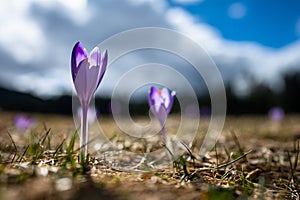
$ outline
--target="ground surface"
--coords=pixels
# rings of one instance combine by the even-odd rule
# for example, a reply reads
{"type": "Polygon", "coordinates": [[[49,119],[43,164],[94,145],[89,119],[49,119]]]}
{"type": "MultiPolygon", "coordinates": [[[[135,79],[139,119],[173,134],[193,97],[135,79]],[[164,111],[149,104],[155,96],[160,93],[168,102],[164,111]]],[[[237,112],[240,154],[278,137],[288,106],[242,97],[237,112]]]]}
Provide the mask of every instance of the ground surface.
{"type": "MultiPolygon", "coordinates": [[[[111,143],[115,148],[98,144],[101,138],[97,132],[99,129],[93,125],[90,129],[90,137],[93,141],[90,146],[90,159],[84,163],[78,164],[78,146],[79,140],[76,136],[73,118],[65,116],[30,114],[37,120],[34,128],[30,130],[17,130],[13,122],[16,113],[9,113],[1,112],[0,117],[0,199],[124,199],[299,199],[300,189],[299,145],[300,133],[300,116],[286,116],[282,122],[276,122],[270,121],[267,116],[237,117],[227,117],[224,129],[215,147],[211,149],[204,157],[197,155],[208,126],[209,119],[201,120],[198,133],[192,145],[188,147],[177,157],[173,165],[159,162],[167,157],[160,134],[143,140],[132,137],[128,137],[117,127],[112,118],[104,117],[100,118],[100,125],[111,143]],[[162,151],[153,155],[149,152],[156,152],[162,151]],[[73,145],[72,135],[75,140],[73,145]]],[[[167,123],[168,134],[176,133],[180,120],[179,116],[171,116],[167,123]]],[[[145,122],[143,118],[137,116],[136,121],[145,122]]]]}

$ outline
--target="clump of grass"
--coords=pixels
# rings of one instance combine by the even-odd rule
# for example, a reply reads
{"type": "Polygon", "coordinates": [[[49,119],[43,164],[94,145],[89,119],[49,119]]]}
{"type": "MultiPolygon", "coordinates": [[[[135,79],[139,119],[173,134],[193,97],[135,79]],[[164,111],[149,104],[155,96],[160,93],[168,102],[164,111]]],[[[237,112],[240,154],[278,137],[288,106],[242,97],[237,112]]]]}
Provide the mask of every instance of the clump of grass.
{"type": "MultiPolygon", "coordinates": [[[[252,183],[251,177],[246,175],[250,172],[246,172],[244,166],[238,163],[242,160],[242,163],[247,163],[246,156],[253,151],[244,152],[235,133],[231,133],[236,147],[236,152],[231,152],[224,147],[224,151],[218,150],[219,143],[215,145],[210,154],[211,156],[206,157],[197,159],[194,155],[192,150],[186,146],[186,152],[180,156],[178,160],[174,162],[175,164],[175,168],[178,174],[177,177],[180,177],[179,182],[182,183],[183,181],[187,182],[196,183],[200,180],[215,185],[213,191],[215,192],[219,190],[222,191],[226,188],[229,190],[221,194],[219,199],[223,199],[223,194],[225,199],[232,198],[235,190],[239,191],[240,195],[248,196],[252,193],[254,187],[252,183]],[[217,184],[220,187],[216,187],[217,184]],[[229,186],[232,189],[228,189],[229,186]],[[232,155],[237,155],[233,157],[232,155]]],[[[208,192],[209,199],[215,199],[217,197],[208,192]]]]}
{"type": "Polygon", "coordinates": [[[288,185],[285,185],[286,189],[290,192],[288,192],[290,197],[294,199],[300,199],[300,190],[299,185],[300,187],[298,176],[296,175],[298,164],[299,157],[300,153],[300,142],[299,140],[294,143],[294,148],[292,152],[291,152],[287,150],[286,153],[287,154],[290,167],[290,170],[291,174],[290,179],[288,185]],[[294,156],[291,155],[294,154],[294,156]]]}
{"type": "MultiPolygon", "coordinates": [[[[50,140],[49,135],[51,131],[51,129],[49,129],[45,131],[46,132],[39,137],[35,132],[31,132],[30,136],[27,141],[27,144],[25,150],[20,159],[19,161],[20,163],[23,159],[30,160],[32,164],[38,164],[41,159],[43,159],[44,155],[44,153],[52,147],[45,145],[46,138],[47,140],[47,137],[49,142],[50,140]],[[26,157],[23,156],[27,155],[26,156],[26,157]]],[[[48,143],[50,146],[50,142],[48,143]]]]}
{"type": "MultiPolygon", "coordinates": [[[[54,149],[52,146],[52,134],[51,129],[46,129],[46,127],[42,134],[37,131],[32,130],[29,136],[25,141],[24,147],[23,145],[17,146],[16,142],[13,139],[12,135],[8,131],[8,136],[11,144],[1,145],[0,154],[0,174],[10,169],[17,170],[13,176],[16,181],[13,182],[18,183],[23,182],[29,177],[35,177],[36,175],[34,169],[40,166],[50,166],[57,167],[58,171],[58,174],[64,174],[74,176],[81,175],[86,173],[90,170],[89,163],[90,159],[89,154],[83,162],[79,163],[79,153],[80,148],[76,149],[76,145],[75,145],[78,135],[78,131],[75,131],[67,144],[65,137],[54,149]],[[8,157],[3,155],[8,154],[8,157]],[[34,170],[27,170],[32,169],[34,170]]],[[[9,178],[9,174],[7,177],[9,178]]]]}

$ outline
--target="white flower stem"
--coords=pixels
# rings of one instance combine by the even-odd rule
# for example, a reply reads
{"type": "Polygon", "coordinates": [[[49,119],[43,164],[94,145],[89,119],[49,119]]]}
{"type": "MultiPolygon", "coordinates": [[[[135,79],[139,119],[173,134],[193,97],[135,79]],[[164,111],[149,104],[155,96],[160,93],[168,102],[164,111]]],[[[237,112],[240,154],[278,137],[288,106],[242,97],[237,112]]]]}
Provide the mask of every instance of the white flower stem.
{"type": "Polygon", "coordinates": [[[163,141],[166,145],[167,140],[167,136],[165,126],[163,124],[161,125],[162,129],[161,128],[163,139],[163,141]]]}
{"type": "Polygon", "coordinates": [[[162,125],[162,130],[163,140],[165,144],[165,146],[167,150],[169,157],[172,160],[170,161],[174,161],[174,158],[173,147],[172,143],[170,139],[167,135],[166,130],[164,125],[162,125]]]}
{"type": "Polygon", "coordinates": [[[87,155],[87,150],[88,132],[88,119],[87,121],[88,113],[88,105],[82,105],[82,112],[81,125],[81,129],[80,146],[80,161],[82,164],[85,160],[87,155]]]}

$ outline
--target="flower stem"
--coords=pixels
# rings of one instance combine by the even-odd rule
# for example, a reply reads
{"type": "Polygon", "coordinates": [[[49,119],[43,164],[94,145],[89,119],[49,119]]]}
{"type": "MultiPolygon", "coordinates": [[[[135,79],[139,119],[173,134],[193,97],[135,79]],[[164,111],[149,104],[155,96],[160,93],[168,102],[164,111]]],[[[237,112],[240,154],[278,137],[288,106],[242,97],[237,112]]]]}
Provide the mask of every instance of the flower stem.
{"type": "Polygon", "coordinates": [[[167,136],[165,127],[162,123],[161,127],[162,125],[162,130],[161,128],[163,139],[163,141],[166,145],[167,143],[167,136]]]}
{"type": "Polygon", "coordinates": [[[169,137],[167,136],[165,127],[166,126],[162,125],[162,130],[163,140],[165,144],[165,146],[167,150],[169,157],[171,161],[174,161],[174,159],[173,146],[171,141],[169,137]]]}
{"type": "Polygon", "coordinates": [[[87,125],[88,119],[87,121],[88,113],[88,107],[87,105],[83,105],[82,107],[82,111],[81,128],[80,146],[80,156],[79,156],[81,164],[82,162],[83,164],[85,160],[87,155],[87,150],[88,132],[88,123],[87,125]]]}

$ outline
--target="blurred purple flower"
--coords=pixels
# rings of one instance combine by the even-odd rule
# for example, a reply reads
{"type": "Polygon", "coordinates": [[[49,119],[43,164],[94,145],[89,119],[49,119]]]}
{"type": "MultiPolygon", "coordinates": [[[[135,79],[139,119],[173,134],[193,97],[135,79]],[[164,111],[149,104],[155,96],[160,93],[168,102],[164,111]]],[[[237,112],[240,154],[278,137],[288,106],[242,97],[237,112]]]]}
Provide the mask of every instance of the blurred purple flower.
{"type": "Polygon", "coordinates": [[[284,117],[284,110],[280,107],[274,107],[270,109],[269,112],[269,116],[272,121],[281,121],[284,117]]]}
{"type": "Polygon", "coordinates": [[[96,47],[90,52],[89,57],[87,51],[83,47],[80,42],[77,42],[73,48],[71,58],[71,69],[73,82],[82,108],[81,132],[80,143],[82,160],[86,158],[87,152],[87,148],[88,134],[87,136],[88,128],[87,120],[88,116],[88,108],[91,100],[102,79],[104,74],[106,70],[107,62],[107,51],[105,50],[101,59],[100,51],[98,47],[96,47]]]}
{"type": "Polygon", "coordinates": [[[14,119],[14,123],[15,127],[19,130],[23,130],[21,131],[27,130],[33,128],[33,127],[35,123],[35,122],[34,118],[30,117],[20,114],[16,115],[14,119]]]}
{"type": "Polygon", "coordinates": [[[191,118],[199,118],[199,106],[195,104],[189,104],[185,107],[184,112],[185,116],[187,116],[191,118]]]}
{"type": "Polygon", "coordinates": [[[211,108],[208,106],[202,106],[200,109],[200,115],[203,117],[210,117],[211,115],[211,108]]]}
{"type": "MultiPolygon", "coordinates": [[[[88,124],[91,124],[95,122],[97,118],[98,112],[95,108],[89,107],[88,110],[88,114],[87,118],[88,124]]],[[[80,106],[77,111],[77,115],[79,119],[82,119],[82,109],[80,106]]]]}
{"type": "Polygon", "coordinates": [[[175,90],[170,93],[170,92],[167,88],[163,88],[160,90],[153,86],[150,89],[148,96],[148,102],[151,110],[160,123],[162,130],[163,137],[166,143],[166,136],[165,127],[164,125],[168,115],[170,112],[173,105],[174,98],[176,94],[175,90]]]}
{"type": "Polygon", "coordinates": [[[121,104],[120,102],[116,100],[112,100],[109,106],[108,107],[108,113],[111,114],[117,114],[117,115],[121,113],[122,109],[121,111],[121,104]]]}

